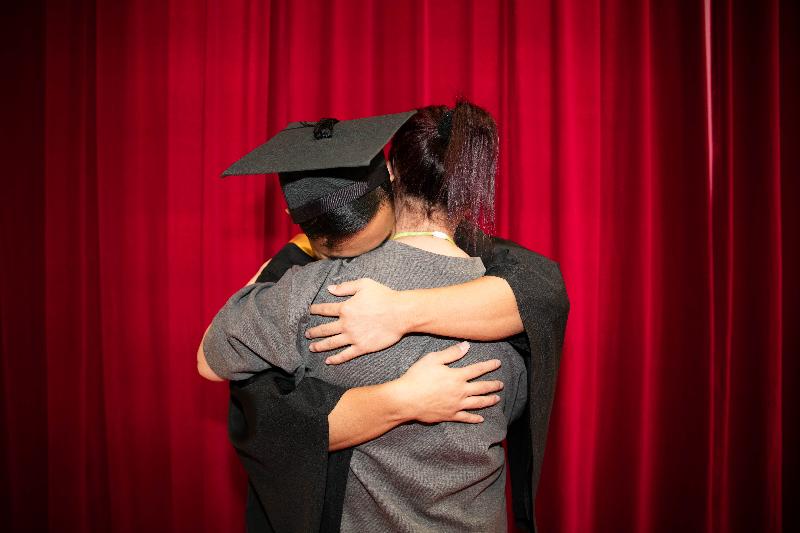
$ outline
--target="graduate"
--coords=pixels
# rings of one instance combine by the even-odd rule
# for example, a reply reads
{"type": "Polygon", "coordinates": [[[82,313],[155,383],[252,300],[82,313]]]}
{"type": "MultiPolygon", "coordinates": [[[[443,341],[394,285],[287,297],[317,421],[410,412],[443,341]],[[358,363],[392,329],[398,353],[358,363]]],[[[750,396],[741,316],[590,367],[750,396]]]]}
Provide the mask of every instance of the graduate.
{"type": "MultiPolygon", "coordinates": [[[[341,478],[346,476],[343,529],[417,529],[423,527],[481,530],[504,528],[502,441],[507,423],[522,415],[508,434],[517,524],[533,528],[532,507],[568,305],[560,275],[554,263],[512,244],[498,241],[483,251],[488,276],[480,259],[469,257],[451,238],[458,226],[491,208],[496,150],[496,131],[491,116],[464,101],[451,110],[440,106],[423,109],[402,126],[392,146],[392,161],[398,169],[399,219],[395,240],[386,241],[380,213],[390,202],[362,202],[361,209],[348,208],[389,183],[381,148],[387,139],[376,137],[384,117],[328,125],[328,137],[317,135],[318,127],[291,125],[283,133],[236,164],[230,173],[279,173],[291,215],[310,236],[311,250],[300,243],[290,244],[261,272],[261,280],[284,276],[278,284],[257,283],[237,293],[215,319],[203,346],[213,375],[240,379],[262,370],[282,373],[270,395],[260,375],[232,388],[237,409],[232,409],[232,440],[238,448],[268,519],[264,522],[274,530],[338,530],[341,495],[341,478]],[[374,283],[365,287],[394,301],[399,289],[439,288],[413,292],[423,308],[408,305],[398,310],[397,327],[452,337],[485,340],[525,332],[514,340],[516,351],[507,343],[478,344],[453,367],[493,355],[504,362],[495,374],[505,382],[502,403],[473,402],[487,420],[472,426],[452,422],[436,425],[406,424],[381,436],[362,434],[346,444],[357,444],[347,472],[331,470],[335,455],[322,454],[333,441],[333,419],[328,439],[326,424],[346,388],[389,382],[418,365],[425,352],[445,350],[448,340],[415,334],[341,366],[324,364],[327,356],[310,352],[304,333],[310,304],[337,300],[324,289],[324,285],[367,275],[391,288],[374,283]],[[263,418],[275,418],[275,406],[264,408],[270,401],[289,397],[310,382],[337,392],[292,408],[303,412],[283,421],[287,427],[265,428],[263,418]],[[359,255],[351,260],[321,261],[284,273],[289,264],[310,262],[310,252],[326,257],[359,255]],[[277,485],[299,481],[304,488],[317,487],[294,498],[284,490],[267,494],[277,485]],[[494,294],[499,314],[513,317],[503,323],[480,309],[492,300],[494,294]],[[300,526],[290,515],[301,500],[311,505],[300,526]],[[262,470],[287,467],[284,481],[262,470]],[[433,157],[433,166],[420,168],[421,150],[433,157]],[[433,472],[439,488],[419,491],[433,472]],[[317,462],[287,463],[286,457],[322,458],[317,462]],[[469,454],[477,442],[483,456],[469,454]],[[466,509],[464,502],[485,502],[466,509]],[[486,150],[473,150],[482,141],[486,150]]],[[[316,316],[310,323],[319,332],[329,325],[316,316]]],[[[496,381],[488,374],[472,384],[496,381]]],[[[472,232],[470,246],[482,241],[472,232]]]]}

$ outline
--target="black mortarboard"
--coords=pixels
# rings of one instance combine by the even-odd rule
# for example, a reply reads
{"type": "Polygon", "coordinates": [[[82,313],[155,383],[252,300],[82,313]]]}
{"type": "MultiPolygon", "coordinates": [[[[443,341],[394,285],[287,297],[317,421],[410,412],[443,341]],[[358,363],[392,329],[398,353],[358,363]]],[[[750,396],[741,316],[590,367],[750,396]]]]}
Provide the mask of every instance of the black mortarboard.
{"type": "Polygon", "coordinates": [[[256,148],[227,169],[221,176],[278,173],[292,219],[299,224],[349,203],[381,185],[388,179],[388,172],[383,154],[383,148],[393,135],[416,111],[342,121],[323,119],[316,123],[302,122],[291,123],[267,142],[256,148]]]}

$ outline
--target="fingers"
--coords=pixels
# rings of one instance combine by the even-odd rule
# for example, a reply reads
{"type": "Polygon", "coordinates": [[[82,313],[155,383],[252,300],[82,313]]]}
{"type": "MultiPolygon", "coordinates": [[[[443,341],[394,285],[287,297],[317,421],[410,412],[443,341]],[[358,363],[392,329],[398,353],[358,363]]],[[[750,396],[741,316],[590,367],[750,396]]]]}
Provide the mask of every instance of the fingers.
{"type": "Polygon", "coordinates": [[[473,413],[469,413],[464,411],[460,411],[453,416],[452,421],[468,423],[480,423],[484,421],[483,417],[479,415],[473,413]]]}
{"type": "Polygon", "coordinates": [[[467,410],[472,410],[481,409],[495,405],[500,401],[500,397],[497,395],[488,395],[484,396],[472,396],[465,399],[462,403],[462,409],[467,410]]]}
{"type": "Polygon", "coordinates": [[[320,341],[313,343],[308,347],[311,352],[323,352],[341,348],[350,344],[350,342],[346,335],[342,334],[338,334],[331,337],[326,338],[320,341]]]}
{"type": "Polygon", "coordinates": [[[471,364],[460,369],[459,370],[465,379],[470,380],[476,378],[494,370],[495,370],[501,366],[500,360],[496,359],[490,360],[471,364]]]}
{"type": "Polygon", "coordinates": [[[476,381],[465,384],[465,394],[469,396],[475,396],[488,394],[502,390],[504,385],[502,381],[496,380],[487,380],[483,381],[476,381]]]}
{"type": "Polygon", "coordinates": [[[364,285],[370,280],[363,278],[361,279],[344,282],[337,285],[329,285],[327,288],[330,293],[336,296],[351,296],[363,288],[364,285]]]}
{"type": "Polygon", "coordinates": [[[332,317],[340,317],[340,310],[341,306],[344,302],[338,303],[329,303],[315,304],[310,306],[309,310],[310,314],[315,315],[325,316],[332,317]]]}
{"type": "Polygon", "coordinates": [[[456,413],[451,420],[454,421],[468,423],[480,423],[484,421],[484,417],[475,413],[468,412],[468,410],[475,410],[490,407],[496,404],[500,401],[500,396],[496,395],[486,395],[484,396],[471,396],[465,399],[462,403],[462,410],[456,413]]]}
{"type": "Polygon", "coordinates": [[[469,343],[465,341],[437,352],[432,352],[428,355],[435,359],[436,362],[442,364],[449,364],[463,358],[469,349],[469,343]]]}
{"type": "Polygon", "coordinates": [[[350,346],[341,352],[333,356],[328,357],[325,361],[326,364],[338,364],[343,363],[360,356],[366,352],[363,352],[354,346],[350,346]]]}
{"type": "Polygon", "coordinates": [[[308,329],[305,333],[306,338],[310,339],[333,336],[342,333],[342,328],[341,321],[338,320],[324,324],[308,329]]]}

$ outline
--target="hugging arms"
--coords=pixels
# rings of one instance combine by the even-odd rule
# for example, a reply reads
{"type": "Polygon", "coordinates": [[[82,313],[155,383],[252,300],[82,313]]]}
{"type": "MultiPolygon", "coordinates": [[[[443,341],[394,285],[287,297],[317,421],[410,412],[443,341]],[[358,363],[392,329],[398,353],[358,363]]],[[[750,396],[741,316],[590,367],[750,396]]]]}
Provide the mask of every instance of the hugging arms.
{"type": "MultiPolygon", "coordinates": [[[[366,352],[373,351],[397,336],[416,329],[420,323],[441,334],[465,337],[484,335],[481,329],[492,323],[492,316],[507,315],[500,327],[513,327],[514,320],[520,321],[525,332],[509,339],[525,360],[528,371],[528,393],[530,409],[508,431],[509,451],[519,451],[509,457],[514,499],[513,504],[518,523],[531,523],[535,496],[564,331],[569,305],[561,276],[556,264],[511,242],[495,239],[492,249],[483,256],[487,269],[486,277],[458,286],[397,293],[367,281],[344,283],[333,291],[352,292],[353,287],[359,289],[350,301],[314,309],[323,314],[340,313],[340,319],[310,333],[334,335],[323,342],[334,344],[344,342],[366,352]],[[375,305],[386,301],[393,305],[378,312],[374,320],[384,332],[385,338],[351,336],[351,327],[357,328],[375,305]],[[469,325],[466,332],[458,329],[469,325]],[[528,472],[521,476],[514,472],[528,472]]],[[[275,394],[271,406],[282,406],[293,413],[290,418],[316,421],[325,426],[316,435],[330,441],[333,449],[356,444],[373,437],[363,429],[375,428],[374,419],[384,417],[387,413],[370,413],[369,409],[380,409],[381,403],[370,399],[356,389],[340,390],[321,401],[318,389],[310,392],[320,409],[307,414],[305,399],[298,408],[291,395],[275,394]],[[366,407],[366,415],[358,409],[366,407]]],[[[290,253],[293,245],[287,245],[262,272],[260,281],[278,280],[292,264],[306,264],[310,258],[290,253]]],[[[232,441],[240,452],[266,453],[270,448],[258,439],[238,439],[236,431],[231,433],[232,441]]],[[[296,389],[295,396],[319,385],[312,379],[305,379],[296,389]]],[[[235,394],[250,392],[254,384],[244,381],[231,386],[235,394]]],[[[262,456],[257,467],[269,469],[269,477],[274,480],[274,462],[262,456]]],[[[304,431],[297,434],[297,439],[310,439],[311,433],[304,431]]],[[[456,371],[445,366],[443,358],[435,361],[445,371],[456,371]]],[[[341,452],[335,452],[328,463],[329,470],[341,452]]],[[[254,480],[256,468],[251,465],[246,467],[254,480]]],[[[272,435],[287,431],[287,427],[281,426],[272,435]]],[[[450,405],[451,414],[462,408],[450,405]]],[[[258,389],[258,396],[264,398],[264,389],[258,389]]],[[[439,390],[441,399],[450,397],[439,390]]],[[[298,467],[287,468],[295,475],[298,467]]],[[[316,453],[309,452],[308,457],[317,457],[316,453]]],[[[468,380],[462,379],[461,386],[465,386],[468,380]]]]}
{"type": "MultiPolygon", "coordinates": [[[[493,340],[524,332],[514,294],[507,281],[500,277],[486,276],[464,284],[434,289],[395,291],[368,279],[346,282],[329,290],[336,295],[355,294],[349,300],[336,304],[318,304],[311,307],[312,314],[340,317],[335,321],[309,330],[306,336],[328,337],[312,345],[312,351],[327,351],[350,345],[345,350],[329,358],[330,363],[340,363],[360,355],[388,348],[406,334],[421,333],[471,340],[493,340]]],[[[503,386],[499,381],[470,381],[498,367],[499,361],[491,359],[457,369],[446,366],[461,358],[466,350],[455,344],[446,350],[425,355],[400,378],[386,383],[348,389],[328,416],[330,449],[335,450],[356,445],[379,436],[399,424],[414,420],[427,423],[448,421],[481,423],[483,417],[471,411],[495,404],[499,397],[492,394],[503,386]]],[[[281,268],[307,263],[310,258],[301,255],[295,262],[297,249],[290,243],[251,280],[247,287],[238,293],[220,314],[226,317],[217,324],[247,324],[250,329],[270,327],[270,320],[264,320],[265,306],[257,304],[250,306],[231,303],[269,299],[270,285],[252,286],[257,281],[272,281],[282,276],[281,268]]],[[[202,343],[198,353],[198,369],[203,376],[213,380],[223,377],[241,379],[279,363],[285,347],[279,344],[260,347],[258,357],[250,357],[249,350],[238,347],[245,355],[233,369],[228,358],[217,357],[214,371],[207,365],[202,343]]],[[[220,351],[232,351],[228,339],[241,334],[218,327],[209,332],[221,342],[211,343],[220,351]]],[[[283,343],[291,345],[291,332],[287,329],[283,343]]],[[[296,369],[284,366],[284,370],[292,373],[296,369]]],[[[276,309],[274,315],[281,314],[282,309],[276,309]]]]}

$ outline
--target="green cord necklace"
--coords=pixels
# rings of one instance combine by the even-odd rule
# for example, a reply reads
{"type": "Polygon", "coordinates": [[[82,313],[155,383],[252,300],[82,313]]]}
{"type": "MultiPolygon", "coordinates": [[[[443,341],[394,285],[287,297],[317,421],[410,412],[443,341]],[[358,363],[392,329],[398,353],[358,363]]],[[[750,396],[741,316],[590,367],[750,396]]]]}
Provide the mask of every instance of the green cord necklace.
{"type": "Polygon", "coordinates": [[[390,239],[394,240],[405,237],[418,236],[430,236],[448,241],[455,245],[456,244],[452,238],[444,232],[438,231],[427,231],[423,232],[402,232],[394,234],[390,239]]]}

